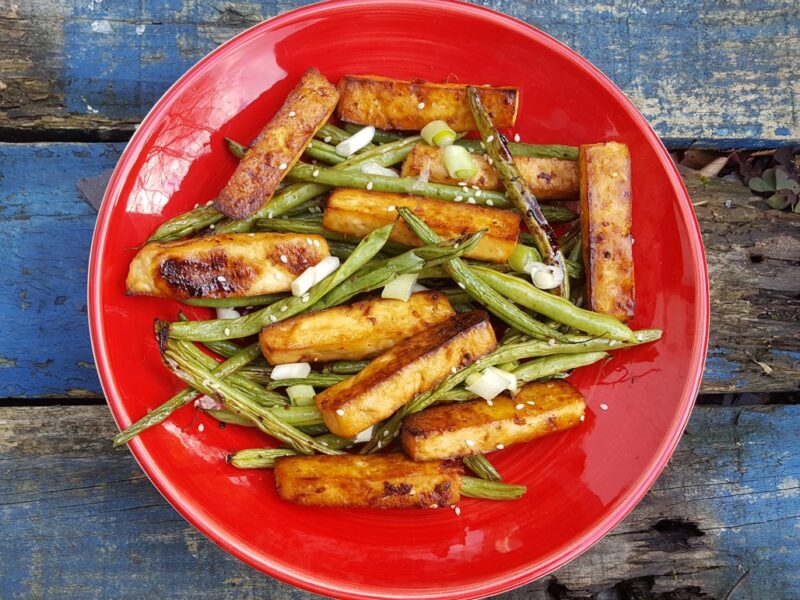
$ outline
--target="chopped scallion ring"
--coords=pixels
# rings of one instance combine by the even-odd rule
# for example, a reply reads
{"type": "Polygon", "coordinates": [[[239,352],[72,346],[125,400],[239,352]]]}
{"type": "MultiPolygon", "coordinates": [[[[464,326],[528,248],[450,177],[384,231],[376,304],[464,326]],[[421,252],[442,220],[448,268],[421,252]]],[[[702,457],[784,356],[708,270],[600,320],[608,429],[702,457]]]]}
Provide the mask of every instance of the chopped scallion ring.
{"type": "Polygon", "coordinates": [[[297,385],[286,387],[286,392],[290,399],[293,405],[300,406],[309,406],[314,404],[314,397],[316,393],[315,389],[311,386],[306,384],[297,385]]]}
{"type": "Polygon", "coordinates": [[[541,256],[535,248],[521,244],[517,244],[508,260],[508,264],[515,272],[530,274],[536,264],[541,264],[541,256]]]}
{"type": "Polygon", "coordinates": [[[451,178],[459,180],[466,180],[471,178],[477,174],[478,168],[469,152],[464,147],[456,145],[451,145],[444,148],[443,155],[445,166],[451,178]]]}
{"type": "Polygon", "coordinates": [[[441,120],[436,120],[427,124],[420,132],[421,137],[429,144],[444,147],[452,145],[457,138],[457,134],[449,127],[445,121],[441,120]]]}
{"type": "Polygon", "coordinates": [[[399,276],[387,284],[382,291],[381,297],[385,299],[396,299],[407,303],[417,282],[418,274],[414,273],[408,273],[399,276]]]}

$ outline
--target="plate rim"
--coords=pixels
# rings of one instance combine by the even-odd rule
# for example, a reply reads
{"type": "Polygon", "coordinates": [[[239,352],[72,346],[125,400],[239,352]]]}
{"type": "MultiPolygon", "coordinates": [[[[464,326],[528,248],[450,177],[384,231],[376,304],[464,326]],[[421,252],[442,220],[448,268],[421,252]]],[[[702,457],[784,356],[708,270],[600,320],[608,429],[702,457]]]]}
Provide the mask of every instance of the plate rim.
{"type": "MultiPolygon", "coordinates": [[[[252,567],[283,582],[318,593],[358,599],[385,598],[477,598],[512,590],[553,572],[586,551],[620,523],[642,499],[661,473],[671,457],[689,420],[701,384],[708,343],[710,312],[709,280],[701,231],[684,183],[668,152],[648,122],[627,96],[604,74],[586,58],[545,32],[517,18],[486,7],[455,0],[437,0],[435,5],[444,10],[452,10],[515,28],[526,37],[534,37],[583,70],[611,93],[641,129],[646,139],[654,149],[675,192],[679,217],[685,224],[690,235],[689,247],[695,268],[699,274],[695,315],[698,324],[690,370],[684,389],[681,406],[671,426],[670,433],[662,441],[651,464],[644,467],[641,475],[599,521],[570,548],[514,572],[475,583],[431,591],[410,592],[399,588],[376,591],[373,587],[316,576],[313,572],[292,567],[274,557],[255,557],[242,549],[205,514],[179,493],[138,438],[127,444],[134,458],[164,499],[195,528],[222,549],[252,567]]],[[[103,326],[102,307],[98,304],[101,286],[99,258],[106,245],[112,198],[119,195],[119,188],[127,179],[145,140],[179,88],[192,78],[211,67],[229,47],[266,29],[341,7],[362,8],[375,5],[420,6],[413,0],[326,0],[290,10],[258,23],[236,35],[207,54],[178,78],[152,107],[130,139],[119,159],[107,186],[92,238],[87,281],[87,302],[90,340],[95,364],[105,398],[117,426],[122,427],[123,421],[118,411],[121,400],[115,385],[115,376],[111,371],[105,340],[99,334],[103,326]]]]}

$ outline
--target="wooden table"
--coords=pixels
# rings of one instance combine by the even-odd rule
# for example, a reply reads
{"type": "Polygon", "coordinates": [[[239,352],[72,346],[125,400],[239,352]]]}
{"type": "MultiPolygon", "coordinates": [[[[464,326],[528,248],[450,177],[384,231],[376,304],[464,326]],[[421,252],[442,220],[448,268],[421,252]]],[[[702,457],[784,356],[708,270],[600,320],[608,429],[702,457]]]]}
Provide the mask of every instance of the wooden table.
{"type": "MultiPolygon", "coordinates": [[[[108,441],[115,429],[95,374],[86,325],[86,266],[95,212],[77,196],[76,181],[112,169],[134,127],[163,91],[201,56],[245,27],[305,2],[294,0],[250,2],[113,2],[109,0],[0,0],[0,248],[6,257],[0,275],[0,465],[0,598],[314,598],[257,572],[225,554],[186,523],[157,493],[126,450],[113,451],[108,441]]],[[[800,405],[698,406],[675,456],[653,489],[625,521],[589,551],[551,576],[502,597],[567,599],[578,598],[800,598],[800,405]]],[[[773,147],[800,140],[799,4],[790,0],[727,3],[678,1],[584,2],[485,0],[485,4],[526,20],[571,45],[599,66],[634,100],[670,147],[773,147]]],[[[686,176],[706,242],[712,286],[712,329],[703,393],[790,392],[775,397],[797,399],[800,376],[799,294],[800,216],[761,210],[741,185],[686,176]]]]}

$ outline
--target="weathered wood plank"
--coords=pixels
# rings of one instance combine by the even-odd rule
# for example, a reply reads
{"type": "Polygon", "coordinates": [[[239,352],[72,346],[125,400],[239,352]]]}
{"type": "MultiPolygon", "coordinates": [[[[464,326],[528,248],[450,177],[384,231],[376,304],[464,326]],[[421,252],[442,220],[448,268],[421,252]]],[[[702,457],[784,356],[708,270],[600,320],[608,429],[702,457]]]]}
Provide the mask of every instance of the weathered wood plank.
{"type": "MultiPolygon", "coordinates": [[[[79,177],[94,176],[113,166],[123,146],[99,144],[0,144],[0,248],[9,249],[0,280],[4,292],[0,297],[0,339],[10,341],[0,349],[0,397],[87,396],[100,394],[90,350],[85,315],[85,280],[87,260],[95,214],[78,196],[75,184],[79,177]],[[33,177],[31,173],[48,173],[47,178],[33,177]]],[[[800,382],[800,268],[800,216],[751,207],[748,191],[740,185],[724,182],[705,184],[694,176],[686,177],[705,236],[712,282],[712,336],[702,392],[753,391],[796,391],[800,382]],[[773,372],[768,376],[756,360],[769,366],[773,372]]]]}
{"type": "MultiPolygon", "coordinates": [[[[555,0],[516,2],[512,0],[478,0],[482,4],[518,17],[557,37],[590,59],[628,94],[667,142],[678,147],[697,142],[714,146],[771,146],[800,139],[800,87],[796,75],[796,50],[800,42],[800,5],[790,0],[764,0],[729,3],[676,0],[655,3],[644,0],[565,3],[555,0]]],[[[309,3],[305,0],[206,3],[197,0],[135,3],[74,0],[24,0],[0,3],[0,134],[7,139],[52,139],[53,135],[65,133],[84,140],[88,128],[101,139],[123,139],[169,85],[206,53],[241,30],[286,10],[309,3]]]]}
{"type": "MultiPolygon", "coordinates": [[[[12,407],[0,408],[0,523],[0,555],[15,560],[0,560],[0,597],[9,600],[49,597],[87,599],[114,597],[207,598],[219,599],[261,597],[300,600],[318,598],[262,575],[225,554],[186,523],[157,493],[126,450],[111,450],[108,440],[115,429],[107,408],[100,406],[36,408],[12,407]]],[[[622,524],[589,551],[548,578],[502,596],[505,600],[527,599],[568,600],[583,598],[722,599],[743,573],[749,573],[731,598],[800,598],[800,441],[795,434],[800,424],[800,406],[748,408],[697,408],[676,454],[650,493],[622,524]]]]}

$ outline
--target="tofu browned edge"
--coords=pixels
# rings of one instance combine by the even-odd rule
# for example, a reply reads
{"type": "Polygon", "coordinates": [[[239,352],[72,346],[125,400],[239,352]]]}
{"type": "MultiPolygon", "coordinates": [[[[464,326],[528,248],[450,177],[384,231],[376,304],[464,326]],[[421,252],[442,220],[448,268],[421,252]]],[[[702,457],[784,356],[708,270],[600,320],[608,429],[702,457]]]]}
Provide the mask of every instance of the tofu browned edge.
{"type": "Polygon", "coordinates": [[[356,375],[330,387],[316,395],[315,401],[326,425],[331,432],[342,437],[352,437],[389,416],[421,393],[435,386],[452,373],[451,369],[469,365],[478,358],[494,350],[497,342],[487,314],[482,311],[472,311],[456,315],[427,330],[410,337],[374,359],[366,368],[356,375]]]}
{"type": "Polygon", "coordinates": [[[523,387],[514,398],[505,395],[494,398],[491,405],[484,400],[480,400],[436,406],[409,416],[404,420],[401,437],[401,443],[405,451],[412,459],[422,461],[451,458],[486,453],[538,438],[576,426],[580,423],[585,411],[585,401],[581,393],[567,381],[532,382],[523,387]]]}
{"type": "MultiPolygon", "coordinates": [[[[341,120],[385,129],[404,130],[419,130],[432,120],[444,120],[457,132],[476,130],[476,126],[469,103],[466,84],[398,80],[376,75],[344,75],[339,82],[340,101],[337,107],[337,115],[341,120]]],[[[519,93],[516,87],[498,87],[478,86],[478,93],[485,108],[491,113],[495,127],[508,128],[515,125],[519,102],[519,93]]]]}
{"type": "Polygon", "coordinates": [[[586,277],[587,296],[591,310],[612,316],[624,323],[634,316],[634,271],[631,230],[632,224],[631,169],[629,150],[626,145],[616,142],[580,146],[579,158],[581,177],[581,219],[583,254],[586,277]]]}
{"type": "Polygon", "coordinates": [[[278,496],[282,499],[299,505],[333,507],[404,508],[440,508],[459,502],[463,468],[459,461],[444,461],[414,462],[399,452],[390,454],[325,456],[321,455],[284,457],[276,459],[274,469],[274,479],[278,496]]]}
{"type": "Polygon", "coordinates": [[[238,165],[230,179],[215,201],[214,206],[226,216],[233,219],[242,219],[252,214],[268,201],[283,178],[288,174],[320,127],[330,118],[338,100],[338,90],[315,68],[309,68],[302,77],[299,83],[290,93],[277,113],[262,130],[238,165]]]}

